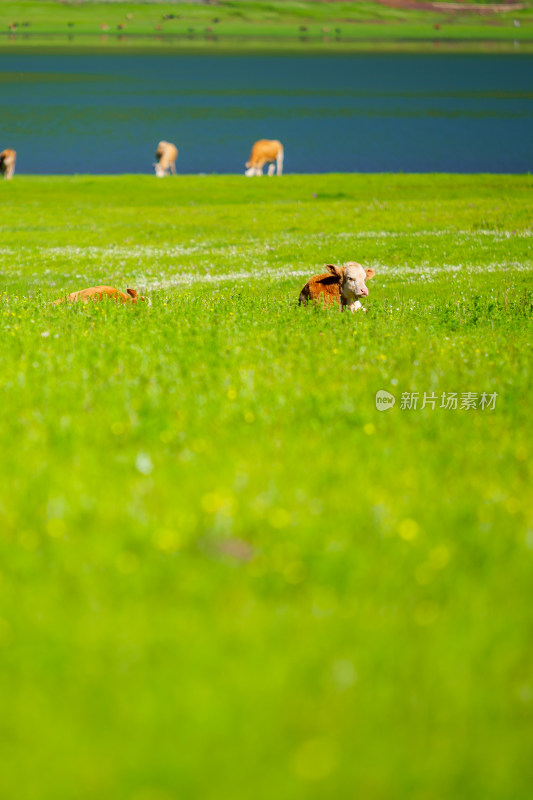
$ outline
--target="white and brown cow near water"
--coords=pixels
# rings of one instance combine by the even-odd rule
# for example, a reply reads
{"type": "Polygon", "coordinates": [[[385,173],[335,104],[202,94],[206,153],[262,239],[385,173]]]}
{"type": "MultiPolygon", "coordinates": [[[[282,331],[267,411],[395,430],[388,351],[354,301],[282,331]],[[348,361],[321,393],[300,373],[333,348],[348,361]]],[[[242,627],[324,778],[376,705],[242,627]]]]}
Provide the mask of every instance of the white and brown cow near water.
{"type": "Polygon", "coordinates": [[[155,173],[157,177],[164,177],[170,173],[176,176],[176,170],[175,163],[178,156],[178,148],[173,144],[162,140],[158,145],[155,156],[156,162],[154,163],[155,173]]]}
{"type": "Polygon", "coordinates": [[[7,148],[0,152],[0,173],[2,173],[5,179],[11,179],[15,171],[16,155],[16,150],[9,148],[7,148]]]}
{"type": "Polygon", "coordinates": [[[263,175],[263,168],[265,163],[269,162],[268,173],[269,176],[273,175],[277,167],[277,175],[281,175],[283,170],[284,149],[280,141],[263,139],[255,142],[252,148],[249,160],[246,164],[245,176],[263,175]]]}

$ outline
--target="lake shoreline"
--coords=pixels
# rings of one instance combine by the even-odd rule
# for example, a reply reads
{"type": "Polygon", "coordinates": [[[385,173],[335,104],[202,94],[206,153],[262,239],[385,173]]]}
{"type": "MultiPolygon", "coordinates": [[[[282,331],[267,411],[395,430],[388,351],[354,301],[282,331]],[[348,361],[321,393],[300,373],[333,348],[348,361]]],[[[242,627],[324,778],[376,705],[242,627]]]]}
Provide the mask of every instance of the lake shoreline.
{"type": "Polygon", "coordinates": [[[359,54],[440,54],[461,55],[467,54],[508,55],[533,55],[533,40],[508,40],[496,39],[488,40],[444,38],[436,39],[381,39],[377,38],[359,39],[348,42],[312,42],[306,43],[248,40],[237,43],[232,40],[207,43],[199,41],[162,42],[152,39],[146,38],[141,45],[138,41],[69,43],[40,39],[34,43],[0,40],[0,55],[47,55],[183,55],[258,56],[282,55],[293,56],[327,56],[359,54]]]}
{"type": "MultiPolygon", "coordinates": [[[[384,177],[409,181],[413,179],[458,179],[462,180],[475,179],[522,179],[533,178],[530,172],[515,173],[507,172],[423,172],[384,171],[379,172],[349,171],[345,172],[299,172],[285,173],[281,176],[268,176],[264,173],[265,183],[276,183],[280,180],[287,184],[288,181],[313,178],[318,180],[334,178],[344,179],[349,178],[361,178],[374,179],[384,177]]],[[[207,180],[246,179],[245,183],[256,183],[257,179],[249,178],[242,173],[234,172],[207,173],[179,172],[174,176],[169,176],[165,179],[160,179],[153,173],[145,172],[102,173],[15,173],[13,180],[28,182],[59,181],[98,181],[135,180],[144,179],[160,181],[164,180],[165,184],[173,181],[188,180],[197,178],[207,180]]]]}

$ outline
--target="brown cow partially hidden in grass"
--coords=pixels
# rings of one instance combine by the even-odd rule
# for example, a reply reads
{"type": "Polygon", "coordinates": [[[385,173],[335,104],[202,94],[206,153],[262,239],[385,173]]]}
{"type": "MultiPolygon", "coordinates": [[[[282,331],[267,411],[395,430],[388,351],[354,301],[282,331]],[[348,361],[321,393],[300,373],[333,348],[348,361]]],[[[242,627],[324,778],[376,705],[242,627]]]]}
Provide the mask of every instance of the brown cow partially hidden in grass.
{"type": "Polygon", "coordinates": [[[0,154],[0,171],[3,175],[5,179],[11,179],[15,171],[16,155],[16,150],[9,148],[5,148],[0,154]]]}
{"type": "Polygon", "coordinates": [[[265,163],[269,162],[268,175],[273,175],[277,166],[277,174],[281,176],[283,169],[284,150],[281,143],[277,140],[267,140],[263,139],[255,142],[252,148],[249,161],[245,163],[247,168],[245,172],[245,176],[263,175],[263,168],[265,163]]]}
{"type": "Polygon", "coordinates": [[[173,144],[162,140],[158,145],[155,156],[156,160],[154,164],[155,172],[157,177],[164,177],[170,173],[176,175],[175,163],[178,156],[178,148],[173,144]]]}
{"type": "Polygon", "coordinates": [[[129,302],[134,303],[145,300],[145,296],[138,296],[137,291],[131,288],[127,288],[127,294],[113,287],[101,285],[103,286],[92,287],[74,292],[64,297],[55,300],[53,304],[60,304],[64,302],[78,302],[87,303],[91,301],[112,300],[119,301],[123,303],[129,302]]]}
{"type": "Polygon", "coordinates": [[[359,299],[368,296],[368,290],[365,281],[374,277],[375,271],[371,269],[366,269],[356,262],[348,262],[341,266],[330,264],[326,265],[327,273],[314,276],[308,281],[301,291],[299,298],[299,304],[307,305],[310,299],[325,304],[337,303],[341,305],[341,310],[348,308],[352,313],[361,309],[366,312],[359,299]]]}

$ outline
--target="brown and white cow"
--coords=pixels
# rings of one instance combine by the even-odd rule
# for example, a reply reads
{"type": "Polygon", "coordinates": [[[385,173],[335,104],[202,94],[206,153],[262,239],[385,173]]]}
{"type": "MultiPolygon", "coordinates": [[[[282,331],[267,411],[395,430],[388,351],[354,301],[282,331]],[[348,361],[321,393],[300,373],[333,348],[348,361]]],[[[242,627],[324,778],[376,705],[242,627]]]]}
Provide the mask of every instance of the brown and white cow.
{"type": "Polygon", "coordinates": [[[307,305],[310,299],[325,304],[339,303],[342,311],[346,308],[352,312],[362,309],[366,312],[360,301],[361,298],[368,296],[368,289],[366,285],[366,280],[373,278],[375,274],[375,270],[363,268],[358,262],[348,262],[341,266],[330,264],[326,265],[327,273],[314,276],[308,281],[301,291],[299,298],[299,304],[307,305]]]}
{"type": "Polygon", "coordinates": [[[178,148],[173,144],[162,140],[158,145],[155,156],[156,160],[154,164],[155,172],[157,177],[164,177],[170,173],[176,176],[176,170],[175,163],[178,156],[178,148]]]}
{"type": "Polygon", "coordinates": [[[263,175],[263,168],[265,163],[269,163],[268,174],[271,177],[277,167],[277,174],[281,175],[283,171],[284,150],[282,144],[277,140],[269,140],[263,139],[255,142],[252,148],[249,160],[246,164],[245,176],[263,175]]]}
{"type": "Polygon", "coordinates": [[[113,287],[103,285],[92,287],[74,292],[66,296],[53,301],[55,305],[65,302],[78,302],[87,303],[92,301],[111,300],[119,301],[123,303],[129,302],[136,303],[139,301],[145,301],[145,297],[138,295],[136,290],[131,288],[127,288],[127,294],[113,287]]]}
{"type": "Polygon", "coordinates": [[[3,175],[5,179],[11,179],[15,171],[16,155],[16,150],[9,148],[5,148],[0,154],[0,171],[3,175]]]}

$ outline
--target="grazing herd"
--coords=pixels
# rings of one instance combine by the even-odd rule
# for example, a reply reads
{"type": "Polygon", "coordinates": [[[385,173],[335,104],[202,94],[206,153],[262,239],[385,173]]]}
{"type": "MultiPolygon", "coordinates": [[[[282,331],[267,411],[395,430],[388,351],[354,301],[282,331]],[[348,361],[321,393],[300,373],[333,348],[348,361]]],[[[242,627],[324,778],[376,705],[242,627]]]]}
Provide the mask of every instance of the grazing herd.
{"type": "MultiPolygon", "coordinates": [[[[268,172],[269,177],[277,170],[278,175],[282,175],[284,152],[282,144],[277,140],[270,140],[262,139],[254,143],[245,171],[245,176],[256,176],[263,175],[264,164],[269,163],[268,172]]],[[[178,148],[172,143],[165,141],[160,141],[157,147],[153,166],[157,177],[161,178],[170,175],[176,175],[176,161],[178,157],[178,148]]],[[[12,179],[15,170],[16,151],[10,148],[6,148],[0,154],[0,171],[5,179],[12,179]]]]}
{"type": "MultiPolygon", "coordinates": [[[[299,304],[307,305],[310,301],[323,306],[337,304],[343,312],[346,308],[353,313],[361,309],[366,312],[361,303],[361,299],[368,296],[366,281],[374,277],[375,273],[373,269],[366,269],[356,262],[348,262],[341,266],[331,264],[325,265],[328,272],[311,277],[302,289],[299,296],[299,304]]],[[[278,175],[282,175],[284,151],[282,144],[277,140],[262,140],[254,143],[246,167],[245,176],[263,176],[263,167],[268,163],[268,175],[272,176],[276,170],[278,175]]],[[[87,303],[92,301],[113,300],[118,302],[135,304],[140,301],[146,301],[150,305],[150,300],[138,294],[135,289],[128,288],[125,293],[113,287],[102,285],[77,291],[54,301],[55,305],[65,302],[78,302],[87,303]]],[[[162,140],[157,147],[154,165],[156,176],[163,177],[176,174],[177,146],[162,140]]],[[[0,171],[6,180],[12,179],[15,170],[16,151],[7,147],[0,154],[0,171]]]]}
{"type": "MultiPolygon", "coordinates": [[[[246,163],[245,176],[262,176],[265,164],[269,163],[268,175],[272,176],[277,170],[277,175],[282,175],[283,169],[284,150],[281,141],[261,139],[253,144],[249,160],[246,163]]],[[[158,146],[155,156],[156,160],[153,165],[157,177],[164,177],[170,174],[176,175],[175,163],[178,156],[178,148],[173,144],[162,140],[158,146]]]]}

